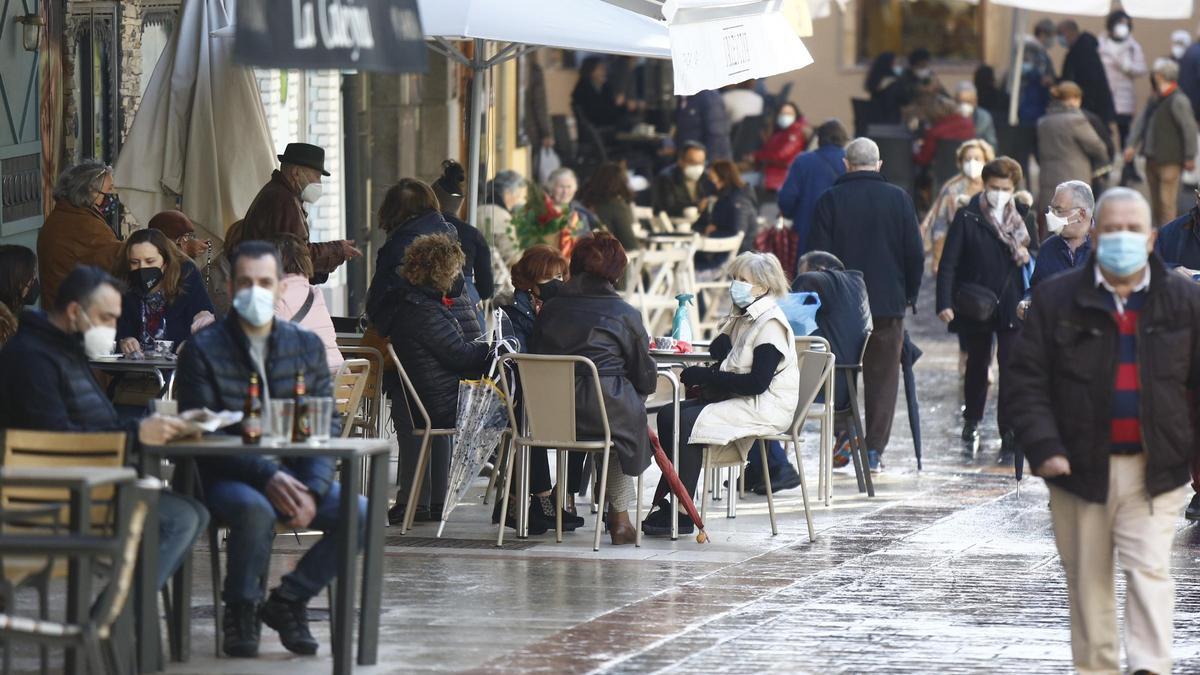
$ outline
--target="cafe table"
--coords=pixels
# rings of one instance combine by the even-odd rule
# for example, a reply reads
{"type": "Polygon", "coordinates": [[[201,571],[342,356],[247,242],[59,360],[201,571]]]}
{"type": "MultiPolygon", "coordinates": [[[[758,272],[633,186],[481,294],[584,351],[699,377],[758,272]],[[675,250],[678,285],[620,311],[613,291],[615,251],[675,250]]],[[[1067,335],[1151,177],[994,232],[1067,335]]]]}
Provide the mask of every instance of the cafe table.
{"type": "MultiPolygon", "coordinates": [[[[334,438],[320,443],[288,443],[280,445],[245,446],[238,436],[209,435],[198,439],[183,440],[159,446],[143,446],[140,459],[142,475],[157,477],[161,476],[163,460],[173,460],[177,466],[173,482],[178,491],[189,492],[194,483],[194,462],[195,458],[236,456],[254,453],[280,458],[331,457],[339,460],[341,526],[335,536],[338,559],[334,605],[331,609],[333,668],[335,674],[351,673],[353,669],[354,614],[358,541],[358,499],[364,462],[369,462],[367,526],[365,532],[357,657],[357,665],[368,666],[377,663],[381,602],[383,547],[386,525],[388,459],[391,445],[387,439],[334,438]]],[[[190,649],[189,631],[191,599],[192,563],[189,555],[174,579],[172,604],[175,617],[171,644],[173,661],[187,661],[190,649]]],[[[157,617],[157,602],[154,582],[158,553],[158,514],[153,512],[148,519],[141,547],[142,572],[138,578],[138,616],[157,617]]],[[[138,649],[141,663],[159,666],[142,670],[161,670],[161,641],[158,621],[142,621],[138,649]]]]}
{"type": "Polygon", "coordinates": [[[173,383],[177,366],[177,361],[175,357],[147,356],[143,358],[128,358],[120,354],[113,354],[106,356],[89,359],[90,366],[94,369],[110,373],[131,373],[150,374],[157,378],[160,389],[160,395],[169,399],[173,397],[173,383]]]}
{"type": "Polygon", "coordinates": [[[673,349],[669,350],[650,349],[650,353],[654,361],[660,366],[681,365],[685,366],[705,364],[714,361],[713,357],[706,351],[695,351],[688,353],[681,353],[673,349]]]}

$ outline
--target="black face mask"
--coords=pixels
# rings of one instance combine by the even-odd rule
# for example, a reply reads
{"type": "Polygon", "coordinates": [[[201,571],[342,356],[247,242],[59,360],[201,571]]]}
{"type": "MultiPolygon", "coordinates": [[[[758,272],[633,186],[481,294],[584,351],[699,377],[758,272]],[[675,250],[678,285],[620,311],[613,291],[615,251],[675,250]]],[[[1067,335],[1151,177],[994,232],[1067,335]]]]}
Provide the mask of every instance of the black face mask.
{"type": "Polygon", "coordinates": [[[552,279],[544,283],[538,284],[539,299],[543,302],[548,301],[558,295],[564,282],[559,279],[552,279]]]}
{"type": "Polygon", "coordinates": [[[133,287],[140,293],[144,295],[150,292],[163,278],[163,273],[162,269],[154,267],[144,267],[131,271],[131,278],[133,287]]]}
{"type": "Polygon", "coordinates": [[[464,276],[460,274],[460,275],[456,277],[446,295],[449,298],[456,298],[462,295],[465,285],[465,280],[464,276]]]}
{"type": "Polygon", "coordinates": [[[33,283],[27,292],[22,302],[26,306],[32,306],[39,300],[41,288],[39,279],[34,279],[33,283]]]}

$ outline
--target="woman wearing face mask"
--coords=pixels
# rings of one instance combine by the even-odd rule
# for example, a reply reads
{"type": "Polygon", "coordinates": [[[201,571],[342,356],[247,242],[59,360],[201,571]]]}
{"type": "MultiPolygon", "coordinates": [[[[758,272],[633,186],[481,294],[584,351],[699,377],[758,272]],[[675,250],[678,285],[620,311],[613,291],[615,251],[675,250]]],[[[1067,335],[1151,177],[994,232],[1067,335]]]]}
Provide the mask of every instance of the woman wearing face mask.
{"type": "MultiPolygon", "coordinates": [[[[418,236],[406,250],[400,270],[406,282],[406,286],[393,296],[399,318],[388,330],[391,344],[436,428],[454,428],[456,422],[459,380],[478,377],[487,364],[489,345],[477,341],[481,331],[466,332],[452,310],[455,295],[461,294],[463,279],[461,271],[465,258],[459,245],[450,235],[437,234],[418,236]]],[[[439,520],[447,487],[449,463],[449,438],[441,437],[433,442],[417,507],[417,520],[439,520]]],[[[392,524],[400,523],[408,503],[411,482],[418,463],[420,443],[401,445],[397,502],[387,513],[392,524]]],[[[393,414],[398,434],[407,434],[407,422],[400,423],[399,418],[407,415],[405,403],[395,397],[404,395],[392,388],[393,414]]]]}
{"type": "Polygon", "coordinates": [[[1106,20],[1107,33],[1100,36],[1098,49],[1112,95],[1122,150],[1123,149],[1137,108],[1136,79],[1147,76],[1148,66],[1141,46],[1132,35],[1132,20],[1124,11],[1119,9],[1110,13],[1106,20]]]}
{"type": "Polygon", "coordinates": [[[40,285],[37,278],[37,258],[33,251],[23,246],[11,245],[0,245],[0,349],[16,334],[18,326],[18,318],[24,307],[34,305],[40,297],[40,285]]]}
{"type": "Polygon", "coordinates": [[[809,127],[803,115],[794,103],[785,102],[780,108],[775,120],[774,130],[763,145],[754,155],[754,159],[764,173],[763,185],[772,201],[786,179],[788,169],[795,157],[806,149],[809,138],[809,127]]]}
{"type": "Polygon", "coordinates": [[[909,102],[905,96],[904,86],[899,79],[904,70],[893,52],[883,52],[876,57],[871,66],[864,82],[864,89],[870,97],[872,108],[871,123],[886,124],[899,124],[901,120],[901,108],[909,102]]]}
{"type": "Polygon", "coordinates": [[[989,143],[981,139],[973,139],[963,143],[957,150],[956,157],[960,173],[945,183],[921,225],[923,236],[932,244],[932,271],[936,275],[943,251],[947,231],[958,210],[983,189],[982,170],[985,165],[994,159],[994,149],[989,143]]]}
{"type": "MultiPolygon", "coordinates": [[[[780,433],[791,424],[799,396],[799,379],[793,331],[777,301],[789,292],[788,283],[777,258],[770,254],[747,252],[738,256],[730,266],[732,312],[721,326],[720,335],[711,342],[710,353],[720,364],[713,366],[694,366],[682,370],[681,379],[685,385],[702,387],[701,398],[687,401],[680,407],[679,430],[681,440],[679,478],[694,496],[701,471],[704,446],[730,446],[746,457],[752,437],[780,433]]],[[[670,503],[664,501],[642,522],[643,531],[649,535],[669,535],[671,531],[670,503]]],[[[658,414],[658,432],[664,447],[671,447],[673,440],[673,413],[669,407],[658,414]]],[[[679,533],[692,533],[694,525],[687,513],[679,514],[679,533]]]]}
{"type": "Polygon", "coordinates": [[[1079,86],[1069,81],[1062,81],[1050,89],[1054,100],[1043,117],[1038,121],[1037,134],[1039,169],[1039,181],[1037,214],[1045,212],[1057,186],[1069,180],[1091,180],[1096,168],[1108,165],[1112,155],[1103,138],[1081,110],[1083,94],[1079,86]]]}
{"type": "Polygon", "coordinates": [[[976,137],[976,131],[972,118],[964,115],[958,104],[948,98],[938,98],[931,108],[931,115],[933,122],[926,131],[922,139],[919,151],[914,154],[913,162],[920,167],[931,167],[936,156],[938,144],[943,141],[952,142],[966,141],[976,137]]]}
{"type": "Polygon", "coordinates": [[[120,264],[113,270],[115,276],[128,284],[122,299],[122,314],[116,327],[120,351],[127,356],[153,349],[156,340],[170,341],[177,351],[194,332],[214,322],[213,306],[194,264],[158,230],[142,229],[134,232],[125,241],[119,256],[120,264]]]}
{"type": "MultiPolygon", "coordinates": [[[[937,308],[939,315],[960,338],[967,352],[964,386],[965,409],[962,436],[965,452],[972,455],[978,450],[979,436],[978,427],[982,420],[988,389],[988,373],[995,345],[999,367],[999,386],[1005,388],[1010,349],[1018,332],[1017,306],[1025,293],[1023,268],[1030,260],[1031,238],[1024,217],[1028,208],[1012,199],[1022,179],[1020,165],[1009,157],[999,157],[983,167],[984,191],[959,210],[949,230],[937,277],[937,308]]],[[[1002,440],[1001,461],[1012,459],[1012,430],[1009,426],[1005,408],[1001,403],[997,417],[1002,440]]]]}
{"type": "Polygon", "coordinates": [[[113,185],[112,168],[96,160],[86,160],[65,170],[60,176],[54,188],[55,205],[38,234],[37,253],[44,306],[53,306],[59,285],[77,265],[93,265],[109,270],[117,260],[121,245],[108,221],[120,208],[113,185]]]}

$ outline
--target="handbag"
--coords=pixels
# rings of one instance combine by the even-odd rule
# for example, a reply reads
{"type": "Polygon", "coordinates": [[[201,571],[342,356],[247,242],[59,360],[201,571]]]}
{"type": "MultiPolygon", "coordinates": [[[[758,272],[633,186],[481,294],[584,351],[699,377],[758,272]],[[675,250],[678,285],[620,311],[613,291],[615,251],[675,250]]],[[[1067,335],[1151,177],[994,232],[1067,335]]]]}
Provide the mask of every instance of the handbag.
{"type": "MultiPolygon", "coordinates": [[[[958,285],[953,298],[953,307],[956,318],[960,317],[974,322],[985,323],[990,321],[994,318],[1000,302],[999,297],[989,288],[975,283],[965,282],[958,285]]],[[[1013,279],[1011,271],[1001,291],[1002,296],[1013,279]]]]}

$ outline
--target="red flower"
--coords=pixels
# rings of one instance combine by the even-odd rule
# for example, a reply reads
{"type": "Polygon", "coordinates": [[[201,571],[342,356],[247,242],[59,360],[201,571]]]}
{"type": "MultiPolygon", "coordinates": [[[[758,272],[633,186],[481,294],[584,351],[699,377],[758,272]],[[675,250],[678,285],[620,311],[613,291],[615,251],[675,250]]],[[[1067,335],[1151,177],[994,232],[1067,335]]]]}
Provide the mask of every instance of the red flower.
{"type": "Polygon", "coordinates": [[[558,218],[562,215],[556,208],[551,199],[548,195],[543,195],[543,201],[544,209],[542,214],[538,216],[537,221],[539,225],[545,225],[558,218]]]}

